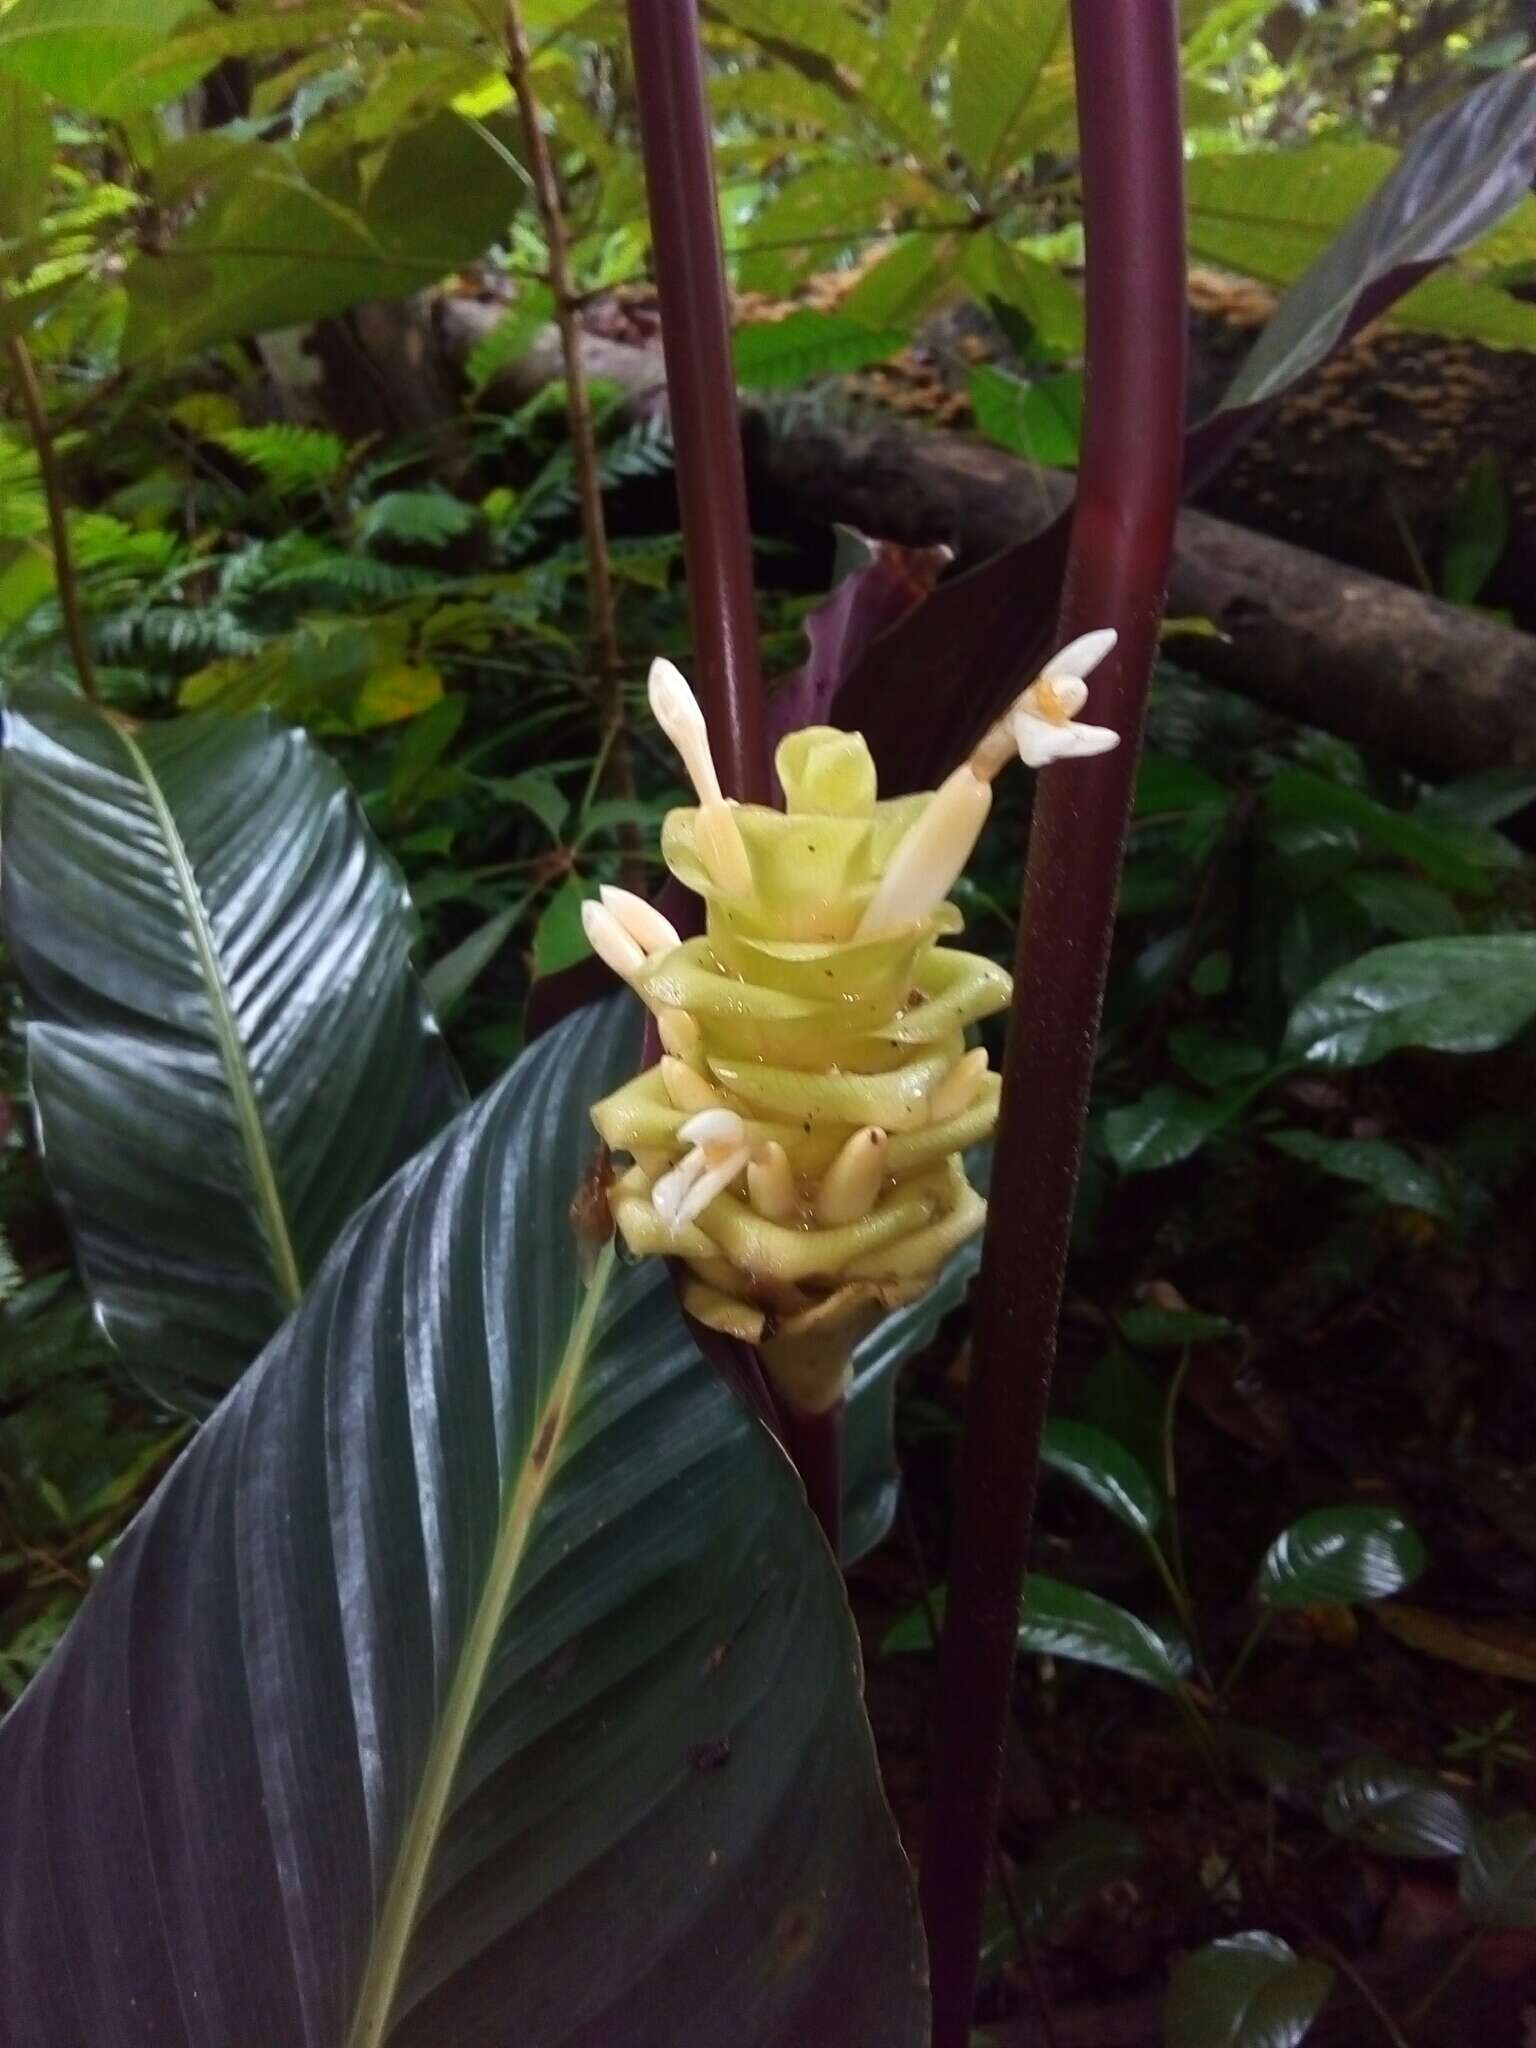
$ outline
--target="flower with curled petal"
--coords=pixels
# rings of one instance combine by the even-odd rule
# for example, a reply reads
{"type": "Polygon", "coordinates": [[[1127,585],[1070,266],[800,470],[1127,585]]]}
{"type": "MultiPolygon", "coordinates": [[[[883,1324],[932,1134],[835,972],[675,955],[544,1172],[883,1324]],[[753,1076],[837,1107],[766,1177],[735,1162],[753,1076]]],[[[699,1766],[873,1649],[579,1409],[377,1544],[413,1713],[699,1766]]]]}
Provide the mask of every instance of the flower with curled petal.
{"type": "Polygon", "coordinates": [[[786,809],[730,804],[722,797],[697,704],[679,672],[659,661],[651,676],[652,709],[682,755],[700,802],[666,817],[661,848],[668,869],[706,902],[705,935],[686,941],[642,899],[609,888],[583,912],[590,943],[656,1015],[663,1051],[658,1063],[595,1105],[592,1119],[609,1148],[631,1160],[609,1189],[613,1219],[631,1254],[667,1254],[684,1264],[684,1305],[701,1323],[756,1344],[781,1397],[807,1413],[824,1412],[842,1396],[853,1345],[885,1312],[926,1292],[953,1251],[982,1227],[986,1206],[965,1177],[963,1153],[993,1130],[999,1085],[981,1048],[966,1049],[966,1029],[1008,1005],[1012,980],[994,963],[946,944],[962,927],[949,895],[990,808],[991,781],[1016,748],[1035,761],[1100,750],[1108,739],[1044,748],[1033,728],[1092,733],[1069,723],[1086,694],[1082,681],[1115,638],[1097,634],[1063,651],[938,792],[879,801],[874,765],[861,736],[813,726],[785,738],[775,757],[786,809]]]}

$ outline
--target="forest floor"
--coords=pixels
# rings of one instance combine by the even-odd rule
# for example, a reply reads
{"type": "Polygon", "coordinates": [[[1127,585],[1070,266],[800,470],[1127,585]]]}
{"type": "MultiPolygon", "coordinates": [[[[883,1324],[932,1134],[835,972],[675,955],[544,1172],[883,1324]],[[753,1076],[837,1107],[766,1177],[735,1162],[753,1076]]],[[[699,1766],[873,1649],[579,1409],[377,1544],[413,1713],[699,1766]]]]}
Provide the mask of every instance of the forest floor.
{"type": "MultiPolygon", "coordinates": [[[[1250,1157],[1223,1166],[1204,1153],[1180,1169],[1124,1183],[1069,1280],[1056,1408],[1109,1423],[1158,1471],[1160,1407],[1178,1353],[1134,1351],[1118,1341],[1107,1305],[1186,1305],[1229,1320],[1232,1334],[1194,1349],[1175,1425],[1178,1515],[1205,1655],[1217,1673],[1229,1666],[1251,1624],[1254,1565],[1276,1533],[1308,1509],[1344,1503],[1397,1506],[1424,1536],[1430,1568],[1404,1598],[1363,1610],[1323,1606],[1281,1618],[1255,1653],[1226,1704],[1245,1733],[1231,1782],[1219,1785],[1164,1697],[1117,1674],[1029,1656],[1020,1659],[1000,1830],[1008,1883],[992,1902],[983,2007],[989,2040],[1070,2044],[1159,2043],[1167,1969],[1179,1954],[1234,1930],[1261,1926],[1360,1975],[1414,2044],[1479,2040],[1485,2048],[1527,2048],[1536,2037],[1536,1933],[1485,1931],[1448,1989],[1415,2025],[1410,2016],[1469,1937],[1451,1862],[1371,1855],[1331,1834],[1318,1816],[1324,1775],[1363,1755],[1439,1774],[1474,1801],[1536,1806],[1536,1378],[1536,1180],[1460,1245],[1404,1209],[1350,1216],[1348,1205],[1303,1201],[1281,1166],[1250,1157]],[[1146,1851],[1096,1895],[1021,1947],[1005,1891],[1029,1929],[1041,1908],[1032,1862],[1066,1820],[1101,1815],[1134,1828],[1146,1851]]],[[[922,1603],[940,1574],[967,1359],[963,1310],[908,1379],[901,1416],[911,1511],[852,1577],[874,1723],[890,1794],[909,1845],[921,1847],[933,1658],[881,1649],[892,1623],[922,1603]]],[[[1046,1473],[1032,1565],[1154,1617],[1160,1591],[1137,1544],[1083,1496],[1046,1473]]],[[[1391,1111],[1386,1094],[1408,1091],[1416,1118],[1466,1116],[1468,1070],[1424,1057],[1323,1086],[1351,1091],[1356,1115],[1391,1111]]],[[[1397,2039],[1345,1981],[1309,2042],[1397,2039]]],[[[1492,1121],[1533,1079],[1529,1057],[1485,1064],[1476,1083],[1492,1121]]]]}

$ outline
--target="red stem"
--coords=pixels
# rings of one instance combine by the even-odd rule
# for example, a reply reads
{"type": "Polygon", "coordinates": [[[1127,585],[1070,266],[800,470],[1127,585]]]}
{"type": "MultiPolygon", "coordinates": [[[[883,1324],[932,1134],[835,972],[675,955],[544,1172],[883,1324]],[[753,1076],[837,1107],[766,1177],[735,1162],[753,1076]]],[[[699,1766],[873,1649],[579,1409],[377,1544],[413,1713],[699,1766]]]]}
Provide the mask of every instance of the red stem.
{"type": "Polygon", "coordinates": [[[1186,297],[1176,0],[1073,0],[1086,243],[1088,385],[1079,490],[1059,633],[1061,643],[1091,628],[1115,626],[1120,644],[1095,677],[1086,717],[1119,730],[1122,745],[1106,757],[1047,770],[1036,793],[1019,931],[1016,976],[959,1468],[921,1888],[935,1996],[934,2048],[964,2048],[972,2026],[982,1901],[997,1812],[1016,1651],[1015,1643],[1079,1161],[1149,677],[1156,650],[1179,494],[1185,385],[1186,297]]]}
{"type": "Polygon", "coordinates": [[[698,689],[726,795],[768,805],[774,798],[765,726],[749,523],[712,152],[712,136],[695,0],[629,0],[629,18],[670,402],[698,689]]]}

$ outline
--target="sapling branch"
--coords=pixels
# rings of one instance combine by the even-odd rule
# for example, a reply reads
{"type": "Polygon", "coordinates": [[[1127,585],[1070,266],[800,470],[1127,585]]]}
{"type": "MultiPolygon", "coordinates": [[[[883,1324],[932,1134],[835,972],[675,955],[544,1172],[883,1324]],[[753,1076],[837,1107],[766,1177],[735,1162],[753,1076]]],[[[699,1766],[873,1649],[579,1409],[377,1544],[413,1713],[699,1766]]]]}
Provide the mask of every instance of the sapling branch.
{"type": "MultiPolygon", "coordinates": [[[[532,56],[519,0],[505,0],[504,29],[510,82],[517,100],[534,195],[548,251],[548,280],[560,342],[572,463],[576,482],[585,562],[592,660],[597,682],[597,706],[601,725],[598,758],[602,766],[602,785],[614,798],[633,799],[635,792],[624,705],[622,666],[595,426],[582,348],[579,295],[574,284],[564,203],[532,76],[532,56]]],[[[633,879],[638,842],[637,826],[631,821],[620,823],[617,835],[627,879],[633,879]]]]}
{"type": "Polygon", "coordinates": [[[959,1468],[921,1888],[935,1999],[935,2048],[964,2048],[972,2027],[981,1907],[998,1806],[1017,1628],[1082,1138],[1146,693],[1164,600],[1181,475],[1186,315],[1177,27],[1175,0],[1073,0],[1086,243],[1087,327],[1086,405],[1079,489],[1060,628],[1063,640],[1100,625],[1118,628],[1121,642],[1094,685],[1091,710],[1127,742],[1100,759],[1056,769],[1044,778],[1035,803],[1020,924],[1016,982],[959,1468]]]}
{"type": "Polygon", "coordinates": [[[19,336],[10,339],[8,350],[38,463],[53,550],[57,588],[65,634],[83,693],[95,705],[101,701],[80,593],[78,575],[68,528],[67,508],[45,403],[29,350],[19,336]]]}

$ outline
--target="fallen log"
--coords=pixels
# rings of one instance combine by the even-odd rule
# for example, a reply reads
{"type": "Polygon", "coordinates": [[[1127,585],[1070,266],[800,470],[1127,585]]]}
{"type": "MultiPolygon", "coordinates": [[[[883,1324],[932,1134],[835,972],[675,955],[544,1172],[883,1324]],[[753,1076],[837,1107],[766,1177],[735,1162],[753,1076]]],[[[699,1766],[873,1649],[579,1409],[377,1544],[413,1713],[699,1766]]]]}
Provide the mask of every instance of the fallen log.
{"type": "MultiPolygon", "coordinates": [[[[1536,767],[1536,636],[1198,510],[1186,509],[1179,521],[1168,616],[1209,621],[1218,631],[1168,637],[1167,648],[1189,670],[1296,719],[1374,749],[1426,778],[1439,780],[1506,764],[1536,767]]],[[[945,541],[967,567],[1029,536],[1061,512],[1073,493],[1071,476],[1034,466],[959,433],[903,427],[858,428],[749,404],[744,413],[749,493],[756,527],[771,536],[839,522],[873,536],[917,545],[945,541]]],[[[660,402],[661,370],[658,350],[592,336],[592,374],[627,388],[641,411],[660,402]]],[[[499,315],[495,308],[449,298],[435,310],[446,355],[459,363],[499,315]]],[[[505,398],[522,399],[556,374],[550,352],[538,346],[505,377],[505,398]]]]}
{"type": "MultiPolygon", "coordinates": [[[[1536,767],[1536,637],[1191,508],[1179,518],[1168,617],[1207,620],[1220,634],[1169,634],[1168,651],[1188,669],[1296,719],[1373,748],[1428,778],[1443,779],[1507,763],[1536,767]]],[[[867,431],[805,421],[781,428],[757,413],[748,424],[749,476],[755,511],[769,531],[789,513],[841,522],[881,537],[915,544],[946,541],[963,564],[979,561],[1037,530],[1070,502],[1073,481],[956,434],[895,428],[867,431]]]]}

